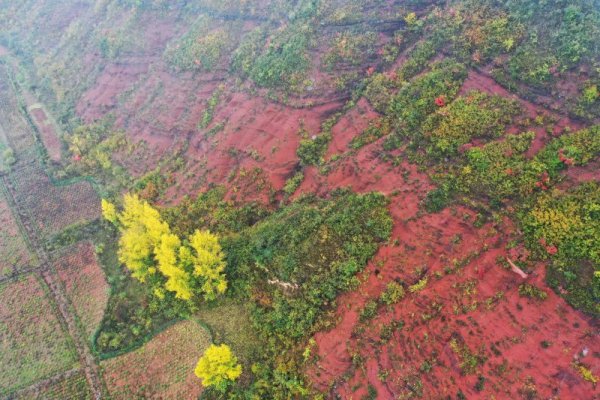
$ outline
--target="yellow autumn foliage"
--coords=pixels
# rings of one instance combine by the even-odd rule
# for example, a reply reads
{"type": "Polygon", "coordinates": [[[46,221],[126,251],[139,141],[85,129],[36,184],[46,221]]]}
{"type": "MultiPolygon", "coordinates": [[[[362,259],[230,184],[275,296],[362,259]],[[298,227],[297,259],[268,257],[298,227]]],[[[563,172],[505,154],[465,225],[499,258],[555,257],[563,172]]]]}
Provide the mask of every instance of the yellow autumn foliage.
{"type": "Polygon", "coordinates": [[[172,233],[168,233],[163,235],[159,246],[155,248],[155,258],[158,264],[158,269],[167,279],[165,284],[165,288],[170,291],[175,292],[176,297],[185,300],[190,300],[192,297],[192,293],[190,280],[190,276],[179,262],[178,255],[181,245],[180,239],[172,233]]]}
{"type": "Polygon", "coordinates": [[[217,294],[223,294],[227,287],[227,282],[223,273],[225,266],[221,247],[216,236],[207,231],[202,231],[196,230],[193,235],[189,238],[190,244],[195,252],[194,261],[194,274],[204,279],[202,290],[206,300],[211,300],[215,298],[217,294]]]}
{"type": "Polygon", "coordinates": [[[212,344],[205,352],[199,360],[195,369],[195,373],[202,381],[203,386],[208,387],[213,387],[222,391],[226,388],[229,383],[236,380],[242,374],[242,368],[228,345],[224,344],[218,346],[212,344]]]}
{"type": "Polygon", "coordinates": [[[124,199],[124,209],[118,216],[121,226],[121,236],[119,242],[119,261],[132,271],[133,276],[143,282],[145,281],[148,275],[155,273],[154,249],[160,244],[163,235],[170,233],[168,225],[160,219],[160,215],[157,210],[141,199],[136,195],[125,194],[124,199]]]}
{"type": "Polygon", "coordinates": [[[116,208],[114,204],[110,202],[105,199],[101,199],[101,209],[103,218],[112,223],[116,223],[117,221],[118,216],[116,208]]]}
{"type": "Polygon", "coordinates": [[[159,212],[147,202],[135,195],[125,194],[123,201],[123,211],[118,213],[115,206],[106,200],[102,200],[102,213],[106,219],[118,224],[121,234],[119,241],[119,260],[132,272],[132,276],[145,283],[148,276],[159,273],[165,278],[163,286],[153,288],[153,293],[160,299],[165,298],[166,290],[174,293],[176,298],[188,301],[199,295],[203,295],[204,299],[211,300],[226,291],[227,283],[224,273],[225,265],[224,258],[217,236],[207,231],[197,231],[189,237],[189,244],[171,232],[169,225],[163,221],[159,212]]]}
{"type": "Polygon", "coordinates": [[[560,244],[572,237],[573,233],[583,228],[585,224],[580,215],[580,205],[575,201],[565,201],[561,208],[551,207],[549,203],[550,197],[540,198],[537,206],[531,211],[531,215],[536,224],[543,233],[543,237],[550,243],[555,244],[560,244]]]}

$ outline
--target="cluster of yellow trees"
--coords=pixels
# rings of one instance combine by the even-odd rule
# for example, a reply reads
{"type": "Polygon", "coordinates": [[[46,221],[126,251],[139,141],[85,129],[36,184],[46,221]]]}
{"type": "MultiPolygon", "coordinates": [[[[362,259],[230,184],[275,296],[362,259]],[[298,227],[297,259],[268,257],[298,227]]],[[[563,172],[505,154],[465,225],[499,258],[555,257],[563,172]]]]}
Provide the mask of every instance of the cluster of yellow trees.
{"type": "Polygon", "coordinates": [[[183,239],[172,233],[168,223],[163,221],[158,210],[136,195],[126,194],[123,200],[123,210],[118,212],[116,206],[103,198],[102,203],[102,213],[104,218],[117,226],[121,233],[119,241],[119,260],[131,271],[133,276],[143,283],[160,273],[165,279],[164,286],[157,286],[153,293],[160,298],[164,298],[166,291],[174,292],[176,298],[193,302],[200,294],[206,300],[212,300],[226,291],[227,283],[224,273],[225,264],[223,254],[217,237],[208,231],[196,230],[189,238],[183,239]]]}
{"type": "MultiPolygon", "coordinates": [[[[196,230],[191,236],[183,240],[172,232],[167,222],[163,221],[159,212],[147,202],[132,194],[126,194],[123,199],[123,209],[120,213],[114,204],[103,198],[101,204],[103,217],[117,227],[121,233],[119,241],[119,260],[132,272],[132,276],[142,282],[151,281],[165,283],[154,287],[154,294],[160,298],[164,298],[166,291],[174,292],[176,298],[191,302],[201,295],[206,300],[212,300],[226,291],[227,283],[224,273],[225,264],[223,255],[217,236],[207,231],[196,230]],[[157,274],[161,274],[165,279],[155,279],[157,274]]],[[[200,359],[195,370],[196,375],[201,378],[204,386],[211,386],[222,391],[241,375],[242,368],[228,345],[210,345],[200,359]]]]}

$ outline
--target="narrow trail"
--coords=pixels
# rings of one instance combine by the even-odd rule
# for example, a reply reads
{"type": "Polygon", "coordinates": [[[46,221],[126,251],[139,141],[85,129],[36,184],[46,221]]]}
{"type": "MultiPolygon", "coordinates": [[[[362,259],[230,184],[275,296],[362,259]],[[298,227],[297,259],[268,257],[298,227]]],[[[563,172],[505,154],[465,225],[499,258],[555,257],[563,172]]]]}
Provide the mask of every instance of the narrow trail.
{"type": "Polygon", "coordinates": [[[67,328],[68,333],[71,337],[76,348],[82,367],[95,399],[102,399],[102,385],[98,368],[94,358],[85,342],[82,338],[65,294],[61,286],[57,281],[50,268],[50,260],[36,231],[33,227],[28,214],[19,204],[16,200],[16,192],[10,181],[6,176],[2,176],[2,183],[6,189],[8,201],[24,229],[28,240],[32,245],[37,256],[40,262],[39,272],[49,289],[53,299],[60,313],[59,317],[61,318],[67,328]]]}

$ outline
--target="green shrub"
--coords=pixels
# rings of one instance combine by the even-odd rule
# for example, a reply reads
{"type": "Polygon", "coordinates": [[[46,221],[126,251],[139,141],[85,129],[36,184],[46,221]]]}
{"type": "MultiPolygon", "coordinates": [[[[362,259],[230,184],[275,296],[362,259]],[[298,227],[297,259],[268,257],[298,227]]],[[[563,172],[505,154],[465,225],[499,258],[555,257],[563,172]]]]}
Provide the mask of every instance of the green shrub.
{"type": "Polygon", "coordinates": [[[422,139],[421,127],[426,118],[436,110],[435,99],[442,96],[449,101],[455,97],[466,76],[465,66],[449,61],[434,64],[431,72],[419,77],[405,85],[392,99],[386,113],[391,120],[392,126],[400,137],[408,138],[418,141],[422,139]]]}
{"type": "Polygon", "coordinates": [[[521,220],[528,245],[539,257],[551,259],[547,277],[550,285],[556,288],[561,287],[567,290],[565,297],[573,306],[596,315],[600,313],[600,187],[595,181],[578,186],[567,193],[557,189],[544,193],[538,197],[529,210],[521,215],[521,220]]]}
{"type": "Polygon", "coordinates": [[[4,171],[8,170],[16,163],[16,159],[14,151],[10,148],[5,148],[2,152],[2,159],[0,163],[0,171],[4,170],[4,171]]]}
{"type": "Polygon", "coordinates": [[[224,88],[221,84],[221,86],[214,90],[207,102],[205,111],[202,116],[202,118],[198,124],[198,128],[203,129],[207,127],[212,122],[214,111],[219,102],[221,96],[224,88]]]}
{"type": "Polygon", "coordinates": [[[520,111],[518,104],[514,101],[508,100],[496,95],[492,96],[479,92],[473,91],[464,96],[459,97],[451,103],[430,116],[423,125],[423,131],[427,140],[431,143],[428,148],[428,152],[435,157],[439,157],[456,155],[459,147],[468,143],[473,139],[491,139],[501,137],[505,128],[520,111]]]}
{"type": "Polygon", "coordinates": [[[210,21],[204,17],[200,17],[194,24],[186,34],[168,46],[165,52],[164,57],[168,63],[181,70],[212,71],[217,65],[224,54],[231,50],[233,40],[231,35],[235,32],[235,27],[232,25],[226,28],[218,28],[210,30],[210,21]]]}
{"type": "Polygon", "coordinates": [[[251,72],[255,61],[260,54],[266,39],[266,31],[261,27],[257,27],[242,37],[241,41],[239,45],[232,55],[231,66],[232,69],[240,74],[244,77],[248,77],[251,72]]]}
{"type": "Polygon", "coordinates": [[[382,293],[380,297],[381,302],[387,305],[391,305],[396,303],[402,299],[405,294],[404,289],[402,285],[394,281],[387,283],[386,289],[382,293]]]}
{"type": "Polygon", "coordinates": [[[360,321],[365,322],[375,317],[377,313],[377,310],[378,306],[377,302],[373,300],[369,300],[361,311],[359,317],[360,321]]]}
{"type": "Polygon", "coordinates": [[[541,289],[537,288],[537,287],[530,284],[520,284],[518,290],[520,296],[538,300],[545,300],[547,297],[547,293],[541,289]]]}
{"type": "Polygon", "coordinates": [[[293,88],[299,85],[304,79],[305,73],[310,65],[310,61],[307,52],[313,31],[308,25],[293,25],[272,39],[267,50],[257,58],[255,60],[249,74],[252,80],[260,86],[269,87],[274,87],[293,88]]]}
{"type": "Polygon", "coordinates": [[[304,179],[304,173],[303,171],[299,171],[286,181],[286,182],[283,188],[283,191],[286,195],[291,196],[297,189],[300,185],[304,179]]]}
{"type": "Polygon", "coordinates": [[[364,97],[368,100],[375,110],[382,113],[386,111],[392,96],[391,90],[394,86],[394,83],[382,73],[375,73],[370,78],[364,92],[364,97]]]}
{"type": "Polygon", "coordinates": [[[323,158],[326,152],[331,139],[331,131],[333,127],[337,122],[341,116],[341,113],[337,113],[325,120],[322,124],[320,133],[311,137],[308,136],[308,133],[301,127],[300,134],[303,138],[300,142],[297,152],[301,165],[305,166],[312,165],[318,165],[322,164],[324,160],[323,158]]]}
{"type": "Polygon", "coordinates": [[[529,148],[535,136],[534,132],[530,132],[517,135],[507,135],[504,141],[490,143],[481,147],[473,147],[465,152],[466,159],[458,172],[456,186],[457,192],[487,198],[493,201],[498,202],[516,195],[529,193],[534,189],[533,180],[537,178],[534,172],[535,168],[529,167],[525,153],[529,148]]]}
{"type": "Polygon", "coordinates": [[[382,137],[387,136],[391,131],[391,127],[388,119],[384,118],[369,122],[367,128],[357,136],[353,138],[349,144],[350,149],[358,149],[379,139],[382,137]]]}
{"type": "Polygon", "coordinates": [[[312,165],[318,165],[322,163],[324,155],[331,139],[331,135],[328,133],[323,133],[312,137],[301,140],[297,152],[301,165],[305,166],[312,165]]]}
{"type": "Polygon", "coordinates": [[[373,32],[368,32],[355,34],[350,32],[342,32],[335,35],[330,42],[330,47],[323,57],[322,61],[324,66],[331,71],[335,68],[339,68],[345,65],[354,66],[358,66],[364,63],[368,58],[373,56],[375,52],[375,46],[377,39],[377,35],[373,32]]]}
{"type": "Polygon", "coordinates": [[[391,220],[386,209],[386,199],[378,194],[356,195],[345,192],[335,193],[330,201],[325,201],[307,197],[297,200],[239,235],[226,240],[223,246],[227,257],[228,268],[226,272],[235,285],[251,285],[262,302],[254,307],[254,317],[258,328],[288,344],[311,333],[325,311],[330,308],[339,292],[350,288],[355,274],[362,270],[381,242],[389,236],[391,229],[391,220]]]}
{"type": "Polygon", "coordinates": [[[438,49],[441,44],[437,41],[429,39],[419,43],[409,52],[407,60],[402,65],[398,72],[399,79],[403,80],[407,80],[413,77],[425,69],[428,64],[430,59],[437,54],[438,49]]]}

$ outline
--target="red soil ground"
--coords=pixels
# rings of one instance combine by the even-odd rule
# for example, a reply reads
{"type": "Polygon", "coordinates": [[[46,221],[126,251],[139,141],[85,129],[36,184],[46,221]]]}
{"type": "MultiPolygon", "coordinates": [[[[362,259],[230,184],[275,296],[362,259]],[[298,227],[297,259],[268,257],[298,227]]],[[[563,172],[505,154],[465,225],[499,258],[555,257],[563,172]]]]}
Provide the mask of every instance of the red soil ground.
{"type": "Polygon", "coordinates": [[[43,143],[47,151],[49,158],[53,161],[60,161],[61,157],[61,147],[62,145],[57,133],[53,125],[48,118],[43,108],[33,108],[31,111],[32,118],[40,134],[43,143]]]}
{"type": "MultiPolygon", "coordinates": [[[[391,241],[399,244],[383,246],[367,268],[364,281],[359,290],[340,296],[336,313],[339,323],[332,330],[315,335],[319,361],[309,369],[309,375],[317,388],[348,399],[358,399],[367,393],[367,382],[376,388],[380,399],[404,398],[422,391],[424,398],[454,398],[459,389],[469,398],[524,398],[535,391],[541,398],[597,398],[600,393],[592,384],[583,380],[574,365],[578,359],[597,375],[600,371],[598,325],[580,313],[573,310],[544,284],[544,265],[527,262],[531,275],[524,281],[545,289],[550,296],[541,303],[519,297],[518,287],[524,280],[497,262],[509,256],[514,258],[516,251],[507,249],[507,243],[519,234],[509,220],[477,228],[473,227],[474,213],[460,206],[437,214],[421,215],[417,206],[429,187],[428,178],[407,164],[395,169],[378,159],[378,142],[362,149],[354,157],[341,160],[327,176],[319,176],[313,168],[309,170],[299,190],[324,194],[337,187],[348,186],[359,192],[380,191],[387,195],[394,194],[390,208],[395,224],[391,241]],[[395,280],[411,286],[424,276],[428,277],[428,285],[422,292],[407,295],[405,299],[389,309],[381,309],[375,320],[360,324],[359,313],[368,299],[376,299],[390,281],[395,280]],[[474,353],[480,352],[488,360],[473,373],[464,376],[459,367],[461,361],[450,345],[452,339],[464,344],[474,353]],[[380,334],[382,325],[393,321],[404,321],[405,326],[397,331],[387,343],[381,343],[380,334]],[[463,267],[448,274],[444,269],[460,263],[469,255],[474,257],[463,267]],[[474,388],[479,373],[487,380],[481,392],[474,388]],[[432,366],[430,373],[422,370],[425,360],[432,366]],[[353,366],[352,358],[367,360],[353,366]],[[545,341],[551,344],[547,349],[540,344],[545,341]]],[[[503,89],[480,74],[471,73],[463,91],[477,89],[504,95],[503,89]]],[[[352,129],[334,134],[333,143],[348,143],[352,129]]],[[[578,128],[578,124],[560,117],[556,125],[578,128]]],[[[549,139],[537,129],[536,148],[549,139]]],[[[536,105],[521,101],[532,116],[536,114],[536,105]]],[[[597,175],[588,167],[587,172],[578,176],[597,175]]]]}
{"type": "MultiPolygon", "coordinates": [[[[541,398],[594,398],[599,391],[583,379],[573,364],[585,348],[587,355],[580,360],[598,376],[600,372],[598,327],[550,291],[547,301],[535,302],[521,298],[517,291],[523,279],[495,261],[510,255],[505,244],[518,233],[508,221],[475,229],[473,211],[458,207],[431,215],[421,215],[419,204],[431,186],[426,175],[407,163],[394,167],[379,159],[381,140],[364,147],[354,155],[346,152],[347,144],[377,115],[363,100],[333,127],[333,139],[326,155],[343,154],[327,175],[322,175],[313,167],[306,169],[305,178],[297,193],[312,192],[325,195],[334,188],[348,186],[357,192],[379,191],[392,196],[390,208],[395,223],[392,239],[400,244],[384,246],[367,268],[364,282],[359,290],[340,296],[336,313],[339,321],[334,329],[316,335],[318,362],[307,371],[315,387],[346,398],[359,398],[367,392],[367,383],[376,387],[379,399],[391,399],[422,390],[424,398],[441,398],[461,391],[469,398],[519,398],[535,391],[541,398]],[[397,279],[410,286],[423,277],[428,276],[428,286],[421,292],[411,294],[389,310],[383,309],[373,321],[362,325],[357,318],[367,299],[377,298],[389,281],[397,279]],[[460,368],[461,358],[451,347],[452,340],[487,359],[473,374],[463,375],[460,368]],[[381,325],[392,320],[403,320],[405,325],[385,344],[379,343],[381,325]],[[455,272],[445,275],[444,268],[476,251],[481,253],[455,272]],[[479,373],[486,378],[483,389],[477,392],[475,385],[479,373]],[[360,366],[352,366],[353,354],[367,360],[360,366]],[[425,360],[432,366],[430,372],[420,372],[425,360]],[[540,346],[545,340],[551,345],[547,348],[540,346]],[[450,241],[460,236],[459,244],[450,241]]],[[[166,194],[167,202],[175,202],[185,194],[195,193],[211,183],[228,184],[228,197],[267,201],[272,190],[279,190],[296,169],[300,126],[317,135],[321,123],[341,107],[341,103],[331,103],[309,109],[293,109],[226,88],[209,128],[198,132],[195,125],[206,108],[201,100],[187,107],[192,92],[203,98],[209,97],[217,83],[189,87],[165,74],[163,78],[167,97],[158,114],[155,105],[124,125],[132,136],[148,141],[150,149],[162,154],[173,148],[178,132],[190,140],[184,156],[187,166],[173,178],[176,183],[166,194]],[[153,134],[148,120],[142,121],[144,115],[155,115],[160,127],[173,127],[169,135],[153,134]],[[226,121],[224,129],[212,138],[204,134],[217,124],[226,121]]],[[[506,93],[483,75],[472,72],[463,90],[476,89],[502,94],[506,93]]],[[[544,266],[531,264],[528,282],[544,288],[544,266]]],[[[143,109],[149,90],[137,95],[127,107],[143,109]]],[[[533,127],[537,134],[535,148],[539,149],[549,138],[543,127],[533,127]]],[[[555,126],[579,128],[578,124],[560,117],[555,126]]],[[[538,114],[535,105],[521,101],[531,118],[538,114]]]]}
{"type": "MultiPolygon", "coordinates": [[[[327,157],[342,154],[337,161],[329,163],[330,172],[323,175],[315,167],[305,168],[305,179],[295,195],[308,191],[325,195],[335,188],[348,186],[358,192],[379,191],[391,197],[390,211],[395,222],[391,242],[382,248],[367,268],[361,288],[338,298],[337,324],[332,330],[316,334],[318,362],[307,370],[314,386],[345,398],[362,398],[369,383],[377,389],[379,399],[405,398],[422,390],[423,398],[455,398],[459,389],[469,398],[525,398],[535,391],[540,398],[585,399],[600,397],[597,387],[583,380],[573,363],[579,358],[597,377],[600,373],[598,326],[550,291],[543,282],[544,266],[522,258],[530,274],[526,281],[548,291],[548,299],[537,303],[518,296],[518,286],[525,280],[496,261],[516,254],[506,246],[511,239],[520,237],[516,228],[507,219],[475,229],[473,211],[458,206],[436,214],[423,214],[418,205],[432,186],[426,174],[406,162],[395,167],[380,158],[382,140],[348,153],[347,144],[377,115],[363,99],[335,125],[327,157]],[[366,300],[377,298],[390,280],[398,280],[408,286],[425,277],[429,279],[424,291],[409,294],[395,306],[381,310],[374,320],[362,324],[357,317],[366,300]],[[487,359],[474,373],[462,374],[460,365],[464,357],[451,347],[466,349],[487,359]],[[404,322],[387,343],[380,343],[381,325],[395,319],[404,322]],[[486,378],[481,392],[475,389],[478,373],[486,378]],[[353,366],[352,358],[367,360],[353,366]]],[[[111,111],[133,141],[145,141],[145,149],[125,163],[134,175],[153,169],[159,159],[180,150],[185,166],[173,175],[174,184],[163,197],[163,203],[176,203],[183,195],[194,194],[213,183],[227,185],[229,198],[267,201],[298,168],[297,150],[301,126],[314,136],[324,120],[342,107],[342,102],[327,98],[309,99],[320,106],[301,108],[286,106],[237,90],[231,82],[224,82],[219,74],[173,75],[160,59],[159,49],[175,33],[157,26],[147,28],[153,32],[148,58],[130,57],[108,66],[79,102],[76,112],[89,123],[111,111]],[[207,129],[196,128],[206,108],[206,101],[221,82],[226,86],[207,129]],[[211,137],[206,133],[223,121],[224,129],[211,137]]],[[[514,97],[483,73],[472,71],[462,92],[474,89],[514,97]]],[[[578,123],[518,98],[531,119],[541,113],[554,118],[553,133],[560,133],[564,127],[579,128],[578,123]]],[[[511,132],[530,129],[537,133],[532,154],[551,138],[542,125],[526,127],[512,127],[511,132]]],[[[588,168],[575,176],[598,177],[588,168]]]]}

